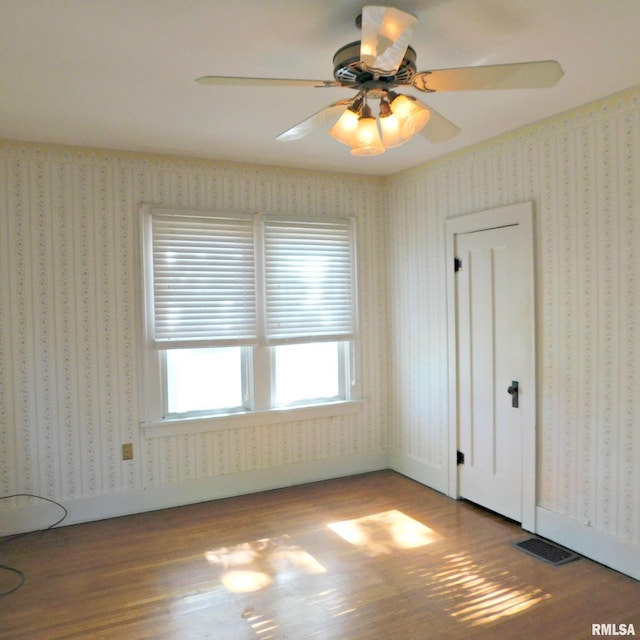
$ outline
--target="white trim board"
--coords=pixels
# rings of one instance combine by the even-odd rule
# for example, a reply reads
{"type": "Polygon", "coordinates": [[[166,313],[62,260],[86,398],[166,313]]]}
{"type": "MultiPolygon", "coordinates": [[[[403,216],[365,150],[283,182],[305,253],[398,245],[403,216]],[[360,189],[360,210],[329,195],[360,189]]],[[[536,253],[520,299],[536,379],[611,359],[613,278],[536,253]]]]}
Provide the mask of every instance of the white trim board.
{"type": "Polygon", "coordinates": [[[391,453],[390,458],[390,468],[395,471],[408,477],[432,489],[445,494],[447,493],[447,469],[433,466],[415,458],[399,453],[391,453]]]}
{"type": "Polygon", "coordinates": [[[577,521],[553,512],[539,506],[536,511],[537,533],[541,536],[549,539],[597,562],[634,578],[640,581],[640,545],[629,542],[602,531],[592,528],[577,521]]]}
{"type": "MultiPolygon", "coordinates": [[[[185,482],[164,485],[134,492],[76,499],[70,501],[58,500],[68,511],[68,515],[59,526],[63,526],[140,513],[247,494],[380,470],[388,469],[388,458],[385,451],[336,458],[315,460],[302,463],[242,473],[224,475],[185,482]]],[[[59,508],[49,502],[16,509],[6,513],[0,525],[0,536],[45,529],[58,519],[62,514],[59,508]]]]}

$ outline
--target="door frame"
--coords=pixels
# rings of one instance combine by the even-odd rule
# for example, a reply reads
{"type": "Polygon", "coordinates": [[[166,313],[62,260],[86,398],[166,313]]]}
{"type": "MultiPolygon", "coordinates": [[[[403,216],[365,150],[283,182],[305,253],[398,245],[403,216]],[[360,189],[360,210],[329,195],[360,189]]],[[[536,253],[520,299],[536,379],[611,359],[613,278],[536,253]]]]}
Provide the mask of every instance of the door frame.
{"type": "Polygon", "coordinates": [[[528,239],[526,243],[526,262],[529,266],[528,278],[531,292],[529,322],[526,330],[529,336],[531,355],[527,373],[529,380],[526,386],[531,390],[526,394],[531,400],[523,405],[522,474],[522,528],[532,532],[536,531],[537,439],[537,427],[536,418],[537,404],[536,381],[535,320],[535,278],[533,222],[533,202],[527,202],[505,206],[458,217],[445,221],[446,244],[446,265],[448,369],[449,433],[449,452],[448,495],[456,499],[460,498],[458,468],[456,462],[458,435],[457,330],[456,286],[454,265],[456,235],[508,226],[521,225],[528,239]]]}

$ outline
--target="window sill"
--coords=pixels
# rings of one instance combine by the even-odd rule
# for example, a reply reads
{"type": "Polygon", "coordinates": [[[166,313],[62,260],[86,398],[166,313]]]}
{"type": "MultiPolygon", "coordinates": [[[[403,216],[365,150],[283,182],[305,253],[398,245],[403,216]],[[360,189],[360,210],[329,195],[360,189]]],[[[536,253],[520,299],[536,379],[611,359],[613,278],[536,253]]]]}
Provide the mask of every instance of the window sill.
{"type": "Polygon", "coordinates": [[[349,400],[315,405],[301,406],[267,410],[183,419],[170,419],[154,422],[140,423],[146,439],[211,432],[225,429],[276,424],[321,418],[328,418],[358,413],[362,410],[362,400],[349,400]]]}

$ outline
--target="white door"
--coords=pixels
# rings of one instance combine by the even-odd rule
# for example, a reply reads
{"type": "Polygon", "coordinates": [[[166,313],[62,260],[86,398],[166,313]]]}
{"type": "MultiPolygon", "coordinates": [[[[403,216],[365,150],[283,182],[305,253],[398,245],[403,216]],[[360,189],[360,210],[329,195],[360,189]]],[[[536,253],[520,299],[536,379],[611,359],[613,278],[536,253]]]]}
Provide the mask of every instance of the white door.
{"type": "Polygon", "coordinates": [[[535,413],[533,331],[533,287],[530,227],[517,222],[498,226],[453,232],[453,249],[456,258],[454,280],[455,296],[457,449],[463,457],[458,459],[458,495],[517,521],[523,523],[523,499],[535,486],[535,433],[531,418],[535,413]],[[534,463],[532,471],[530,463],[532,454],[534,463]]]}

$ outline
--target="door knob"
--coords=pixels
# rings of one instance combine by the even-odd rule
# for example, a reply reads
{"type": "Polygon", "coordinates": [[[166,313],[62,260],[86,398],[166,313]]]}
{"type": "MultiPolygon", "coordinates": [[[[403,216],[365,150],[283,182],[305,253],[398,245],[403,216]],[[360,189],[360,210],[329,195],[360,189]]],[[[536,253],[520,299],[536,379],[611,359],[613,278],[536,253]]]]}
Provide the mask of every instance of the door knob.
{"type": "Polygon", "coordinates": [[[512,381],[512,385],[508,387],[507,391],[512,397],[512,407],[517,408],[519,407],[519,381],[512,381]]]}

